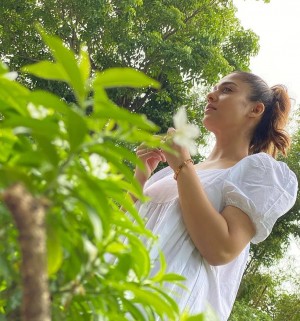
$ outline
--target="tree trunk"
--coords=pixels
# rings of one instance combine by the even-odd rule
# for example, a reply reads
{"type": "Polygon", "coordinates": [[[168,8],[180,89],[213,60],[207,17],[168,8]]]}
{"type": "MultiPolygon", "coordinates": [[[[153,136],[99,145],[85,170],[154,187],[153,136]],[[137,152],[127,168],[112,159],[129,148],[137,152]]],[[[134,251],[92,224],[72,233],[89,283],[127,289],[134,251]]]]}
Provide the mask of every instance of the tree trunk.
{"type": "Polygon", "coordinates": [[[19,234],[19,240],[22,259],[21,266],[22,288],[22,294],[21,321],[50,321],[50,309],[49,294],[47,278],[46,248],[45,213],[45,207],[41,201],[35,198],[20,184],[15,184],[6,190],[3,196],[6,205],[10,211],[15,221],[19,234]]]}

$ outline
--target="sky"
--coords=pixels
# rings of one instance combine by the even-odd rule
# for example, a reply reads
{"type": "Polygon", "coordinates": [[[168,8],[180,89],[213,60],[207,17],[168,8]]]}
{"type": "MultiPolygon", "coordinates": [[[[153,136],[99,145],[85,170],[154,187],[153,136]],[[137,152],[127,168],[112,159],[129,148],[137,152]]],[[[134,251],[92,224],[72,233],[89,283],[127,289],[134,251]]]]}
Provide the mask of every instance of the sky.
{"type": "MultiPolygon", "coordinates": [[[[271,86],[279,83],[287,86],[291,97],[295,99],[294,104],[294,111],[300,103],[300,5],[300,0],[271,0],[270,3],[264,3],[263,0],[233,0],[234,3],[238,10],[236,14],[244,28],[253,30],[260,38],[260,50],[257,56],[251,58],[250,68],[252,72],[260,76],[271,86]]],[[[287,254],[298,268],[300,273],[300,261],[299,257],[300,251],[300,244],[293,241],[287,254]]],[[[285,261],[280,264],[286,265],[285,261]]]]}
{"type": "Polygon", "coordinates": [[[271,0],[270,3],[264,3],[263,0],[234,0],[234,4],[238,9],[237,15],[245,29],[252,29],[260,38],[260,50],[257,56],[252,58],[250,67],[252,72],[262,77],[271,86],[280,83],[287,86],[292,97],[296,100],[296,104],[300,104],[300,37],[299,33],[300,29],[300,0],[271,0]]]}

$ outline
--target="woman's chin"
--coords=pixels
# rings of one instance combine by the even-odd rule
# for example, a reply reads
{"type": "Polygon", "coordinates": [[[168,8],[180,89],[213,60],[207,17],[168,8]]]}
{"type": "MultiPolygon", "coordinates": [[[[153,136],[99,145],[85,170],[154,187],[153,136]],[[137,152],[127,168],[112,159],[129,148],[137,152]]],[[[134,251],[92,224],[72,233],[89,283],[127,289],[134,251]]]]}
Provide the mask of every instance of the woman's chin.
{"type": "Polygon", "coordinates": [[[217,129],[216,122],[211,119],[212,118],[208,116],[204,116],[203,120],[202,122],[204,126],[208,131],[213,132],[217,129]]]}

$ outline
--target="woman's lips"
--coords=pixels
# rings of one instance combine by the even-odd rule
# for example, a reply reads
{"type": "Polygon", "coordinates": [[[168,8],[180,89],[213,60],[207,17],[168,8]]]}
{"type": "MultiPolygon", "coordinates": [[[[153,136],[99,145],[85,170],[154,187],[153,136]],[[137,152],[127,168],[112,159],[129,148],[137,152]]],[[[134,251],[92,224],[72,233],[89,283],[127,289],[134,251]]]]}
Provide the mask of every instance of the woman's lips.
{"type": "Polygon", "coordinates": [[[208,104],[205,109],[205,112],[208,112],[212,110],[213,112],[213,110],[217,110],[212,104],[208,104]]]}

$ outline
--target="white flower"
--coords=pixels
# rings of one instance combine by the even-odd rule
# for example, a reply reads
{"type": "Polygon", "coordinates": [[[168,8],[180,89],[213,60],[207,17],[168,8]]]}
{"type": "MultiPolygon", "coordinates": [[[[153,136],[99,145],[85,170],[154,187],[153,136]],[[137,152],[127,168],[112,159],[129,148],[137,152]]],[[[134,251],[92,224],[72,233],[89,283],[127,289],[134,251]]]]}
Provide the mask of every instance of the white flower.
{"type": "Polygon", "coordinates": [[[179,145],[188,149],[191,155],[196,155],[197,153],[197,146],[195,140],[200,134],[200,132],[199,127],[193,124],[189,124],[187,121],[187,116],[186,111],[184,107],[181,107],[178,111],[173,117],[174,126],[176,130],[176,131],[173,137],[173,141],[178,145],[179,145]]]}
{"type": "Polygon", "coordinates": [[[47,117],[50,114],[48,109],[47,109],[41,105],[37,106],[32,103],[28,103],[27,108],[32,118],[39,119],[43,119],[47,117]]]}
{"type": "Polygon", "coordinates": [[[9,80],[13,81],[18,77],[18,73],[13,71],[14,72],[8,72],[2,75],[2,77],[3,77],[9,80]]]}

